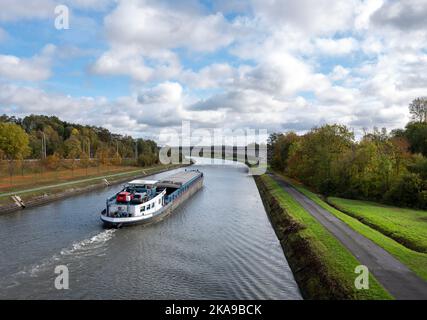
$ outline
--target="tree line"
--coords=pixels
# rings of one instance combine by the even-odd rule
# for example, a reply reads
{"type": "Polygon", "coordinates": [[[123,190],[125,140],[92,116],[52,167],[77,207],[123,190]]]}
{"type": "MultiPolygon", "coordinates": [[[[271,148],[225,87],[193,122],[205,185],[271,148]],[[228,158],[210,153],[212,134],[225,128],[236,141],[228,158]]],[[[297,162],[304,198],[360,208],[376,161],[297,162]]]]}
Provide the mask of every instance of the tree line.
{"type": "Polygon", "coordinates": [[[427,98],[418,98],[410,104],[409,109],[412,116],[412,121],[408,123],[404,129],[400,129],[389,132],[385,129],[380,130],[375,127],[371,132],[365,131],[363,137],[357,142],[353,132],[346,126],[338,124],[329,124],[314,128],[305,134],[299,135],[293,132],[271,134],[268,143],[268,150],[269,162],[272,168],[298,180],[318,192],[326,196],[336,196],[355,199],[376,201],[401,206],[427,209],[427,98]]]}
{"type": "Polygon", "coordinates": [[[158,163],[158,147],[155,141],[142,139],[135,139],[130,136],[115,134],[102,127],[82,125],[63,121],[54,116],[31,115],[21,119],[13,116],[1,115],[0,120],[0,159],[6,160],[39,159],[54,162],[59,159],[87,161],[95,159],[101,164],[120,164],[123,159],[134,159],[134,163],[143,166],[149,166],[158,163]]]}

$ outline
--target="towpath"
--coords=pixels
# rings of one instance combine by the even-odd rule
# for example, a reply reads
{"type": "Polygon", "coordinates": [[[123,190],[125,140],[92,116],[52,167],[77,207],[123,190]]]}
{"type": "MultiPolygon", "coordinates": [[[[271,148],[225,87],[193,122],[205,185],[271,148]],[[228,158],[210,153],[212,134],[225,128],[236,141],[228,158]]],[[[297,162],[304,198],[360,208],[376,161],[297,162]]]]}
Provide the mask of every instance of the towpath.
{"type": "Polygon", "coordinates": [[[369,270],[382,285],[387,290],[397,299],[427,299],[427,282],[419,277],[406,266],[382,248],[367,238],[355,231],[342,221],[294,188],[288,183],[276,175],[270,176],[288,193],[309,213],[314,217],[350,251],[363,265],[367,266],[369,270]]]}

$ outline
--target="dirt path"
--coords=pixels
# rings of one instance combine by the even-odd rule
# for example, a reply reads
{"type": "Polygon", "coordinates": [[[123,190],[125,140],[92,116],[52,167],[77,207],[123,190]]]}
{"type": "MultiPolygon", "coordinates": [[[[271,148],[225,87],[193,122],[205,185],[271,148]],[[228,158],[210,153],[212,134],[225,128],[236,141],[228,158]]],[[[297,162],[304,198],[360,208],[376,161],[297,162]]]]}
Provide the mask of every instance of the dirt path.
{"type": "Polygon", "coordinates": [[[367,266],[369,270],[382,285],[387,290],[397,299],[427,299],[427,282],[420,278],[407,267],[386,251],[370,240],[355,231],[342,221],[321,207],[277,176],[271,175],[274,180],[299,203],[342,243],[362,264],[367,266]]]}

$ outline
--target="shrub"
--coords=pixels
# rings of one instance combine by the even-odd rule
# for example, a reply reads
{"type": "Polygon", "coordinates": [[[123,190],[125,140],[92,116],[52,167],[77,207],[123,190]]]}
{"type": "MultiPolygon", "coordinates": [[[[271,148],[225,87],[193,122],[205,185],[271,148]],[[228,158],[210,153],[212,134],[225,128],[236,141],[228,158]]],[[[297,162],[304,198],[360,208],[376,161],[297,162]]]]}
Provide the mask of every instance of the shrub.
{"type": "Polygon", "coordinates": [[[420,209],[427,209],[427,190],[424,190],[418,193],[418,204],[420,209]]]}
{"type": "Polygon", "coordinates": [[[320,193],[326,196],[337,193],[336,192],[336,186],[332,179],[324,179],[320,184],[319,189],[320,193]]]}
{"type": "Polygon", "coordinates": [[[392,186],[388,192],[384,196],[386,202],[397,205],[409,207],[419,207],[420,203],[418,202],[420,201],[419,194],[421,193],[423,182],[419,175],[413,173],[409,173],[400,177],[392,186]]]}
{"type": "Polygon", "coordinates": [[[60,160],[61,160],[58,154],[56,153],[52,154],[54,155],[49,155],[45,160],[44,162],[46,167],[51,170],[56,170],[58,169],[60,164],[60,160]]]}
{"type": "Polygon", "coordinates": [[[117,154],[113,157],[112,162],[112,164],[116,166],[117,166],[121,165],[122,161],[122,157],[118,154],[117,154]]]}

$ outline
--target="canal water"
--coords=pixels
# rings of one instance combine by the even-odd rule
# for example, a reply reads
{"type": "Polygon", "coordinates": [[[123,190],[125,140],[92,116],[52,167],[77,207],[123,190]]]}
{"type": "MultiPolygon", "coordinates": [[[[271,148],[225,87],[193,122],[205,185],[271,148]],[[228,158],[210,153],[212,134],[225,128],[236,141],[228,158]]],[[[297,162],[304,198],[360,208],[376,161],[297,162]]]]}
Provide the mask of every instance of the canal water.
{"type": "MultiPolygon", "coordinates": [[[[98,215],[104,207],[106,198],[121,188],[115,186],[16,213],[0,216],[0,299],[210,299],[301,299],[300,293],[265,211],[254,181],[247,173],[247,168],[241,164],[225,165],[207,165],[206,160],[198,159],[194,167],[203,171],[205,175],[204,187],[165,220],[149,226],[137,226],[115,230],[104,230],[98,215]],[[59,290],[55,289],[55,266],[64,265],[69,268],[69,290],[59,290]]],[[[169,172],[149,177],[154,179],[168,176],[169,172]]]]}

